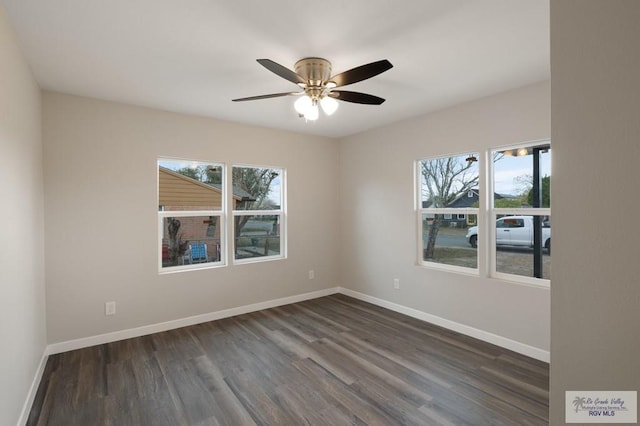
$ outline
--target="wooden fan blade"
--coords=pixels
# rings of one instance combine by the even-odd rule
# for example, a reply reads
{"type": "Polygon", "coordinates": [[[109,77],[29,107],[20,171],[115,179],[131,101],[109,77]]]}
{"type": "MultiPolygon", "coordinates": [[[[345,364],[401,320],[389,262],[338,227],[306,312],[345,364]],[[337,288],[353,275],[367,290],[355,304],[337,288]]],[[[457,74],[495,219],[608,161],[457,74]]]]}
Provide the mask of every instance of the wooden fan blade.
{"type": "Polygon", "coordinates": [[[386,59],[357,67],[331,77],[329,81],[335,82],[337,88],[338,87],[348,85],[373,77],[392,68],[394,66],[386,59]]]}
{"type": "Polygon", "coordinates": [[[242,98],[235,99],[231,100],[235,102],[240,101],[247,101],[265,99],[286,96],[303,94],[305,92],[285,92],[283,93],[278,93],[263,95],[254,96],[242,98]]]}
{"type": "Polygon", "coordinates": [[[296,84],[306,84],[307,82],[299,75],[293,71],[269,59],[257,59],[257,62],[263,66],[270,71],[283,78],[296,84]]]}
{"type": "Polygon", "coordinates": [[[337,90],[329,92],[328,96],[347,102],[362,104],[379,105],[386,101],[385,99],[372,95],[364,93],[349,91],[337,90]]]}

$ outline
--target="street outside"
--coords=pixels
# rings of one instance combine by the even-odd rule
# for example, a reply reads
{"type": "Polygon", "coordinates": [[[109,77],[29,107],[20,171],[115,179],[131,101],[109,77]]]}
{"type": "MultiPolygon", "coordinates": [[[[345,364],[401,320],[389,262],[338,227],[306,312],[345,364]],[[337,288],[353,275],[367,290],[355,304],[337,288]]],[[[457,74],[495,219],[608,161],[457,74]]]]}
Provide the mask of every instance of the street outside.
{"type": "MultiPolygon", "coordinates": [[[[435,257],[434,262],[476,268],[477,266],[477,249],[473,249],[465,237],[467,230],[463,228],[451,228],[441,227],[436,240],[435,257]]],[[[496,259],[496,268],[498,272],[523,276],[533,277],[533,249],[524,247],[512,247],[504,246],[497,248],[496,259]]],[[[550,279],[551,273],[551,256],[545,251],[543,251],[543,279],[550,279]]],[[[428,238],[428,232],[423,233],[423,247],[426,247],[428,238]]]]}
{"type": "Polygon", "coordinates": [[[274,224],[273,220],[249,220],[245,225],[240,235],[236,240],[236,258],[240,259],[278,255],[280,254],[280,236],[272,234],[274,228],[274,224]]]}

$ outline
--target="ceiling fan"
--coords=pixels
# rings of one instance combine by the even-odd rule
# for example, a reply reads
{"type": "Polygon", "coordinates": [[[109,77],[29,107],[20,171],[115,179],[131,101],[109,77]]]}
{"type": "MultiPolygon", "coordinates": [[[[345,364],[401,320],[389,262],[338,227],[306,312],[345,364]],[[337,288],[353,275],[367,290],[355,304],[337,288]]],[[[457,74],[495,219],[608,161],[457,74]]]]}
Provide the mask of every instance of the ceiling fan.
{"type": "Polygon", "coordinates": [[[300,59],[295,65],[293,71],[269,59],[257,59],[258,63],[279,76],[298,85],[304,91],[278,93],[233,99],[234,102],[255,100],[286,96],[301,96],[294,104],[294,106],[300,117],[310,120],[315,120],[319,117],[318,104],[328,116],[333,114],[338,107],[338,100],[360,104],[379,105],[383,103],[385,99],[365,93],[334,89],[368,79],[388,70],[394,66],[387,60],[382,60],[363,65],[335,75],[331,77],[331,63],[326,59],[314,57],[300,59]]]}

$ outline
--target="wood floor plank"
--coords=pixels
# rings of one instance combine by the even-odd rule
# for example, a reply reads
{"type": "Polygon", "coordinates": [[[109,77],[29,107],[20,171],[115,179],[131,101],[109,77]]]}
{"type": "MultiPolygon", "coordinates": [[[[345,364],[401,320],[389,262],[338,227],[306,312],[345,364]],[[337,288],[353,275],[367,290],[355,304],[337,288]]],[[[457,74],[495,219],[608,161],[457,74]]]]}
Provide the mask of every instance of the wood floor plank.
{"type": "Polygon", "coordinates": [[[431,382],[435,386],[439,386],[443,388],[451,388],[452,384],[442,378],[434,372],[428,369],[423,367],[403,356],[394,352],[372,344],[367,341],[354,336],[350,333],[342,333],[341,337],[359,346],[363,349],[379,355],[381,360],[380,363],[390,362],[409,370],[419,377],[424,382],[431,382]]]}
{"type": "Polygon", "coordinates": [[[179,407],[179,411],[188,424],[195,424],[220,414],[222,410],[218,409],[214,396],[198,374],[197,359],[190,359],[180,364],[174,362],[163,371],[168,383],[173,402],[179,407]]]}
{"type": "Polygon", "coordinates": [[[525,406],[522,400],[508,399],[502,399],[494,393],[488,392],[486,387],[479,388],[471,386],[465,383],[461,383],[453,388],[452,391],[469,401],[473,402],[483,410],[491,412],[492,418],[499,419],[505,424],[509,424],[511,419],[516,415],[521,425],[537,425],[544,424],[545,419],[537,416],[529,410],[532,406],[525,406]]]}
{"type": "Polygon", "coordinates": [[[221,373],[215,364],[214,365],[208,357],[200,357],[195,360],[196,374],[207,390],[212,395],[216,406],[215,415],[218,424],[231,426],[236,425],[251,425],[255,423],[249,414],[227,385],[221,373]]]}
{"type": "Polygon", "coordinates": [[[233,393],[255,422],[256,424],[273,425],[277,425],[296,424],[294,418],[284,411],[277,402],[279,398],[270,396],[269,393],[274,394],[275,390],[272,386],[262,386],[258,385],[263,382],[262,378],[257,376],[258,372],[254,371],[243,371],[231,377],[226,377],[225,381],[233,393]]]}
{"type": "Polygon", "coordinates": [[[311,359],[306,359],[294,363],[294,366],[307,375],[312,383],[325,394],[333,398],[335,407],[342,407],[352,414],[354,420],[358,419],[368,425],[386,425],[394,423],[394,419],[386,413],[365,399],[352,388],[311,359]]]}
{"type": "Polygon", "coordinates": [[[397,424],[404,424],[421,425],[427,423],[427,418],[418,410],[418,406],[414,405],[414,401],[409,401],[404,398],[405,395],[394,392],[389,392],[388,388],[385,384],[372,379],[368,377],[361,377],[351,387],[363,398],[393,419],[397,424]]]}
{"type": "Polygon", "coordinates": [[[548,365],[496,346],[344,295],[333,295],[325,297],[146,336],[49,356],[27,425],[303,425],[376,425],[405,424],[428,425],[548,425],[548,365]]]}

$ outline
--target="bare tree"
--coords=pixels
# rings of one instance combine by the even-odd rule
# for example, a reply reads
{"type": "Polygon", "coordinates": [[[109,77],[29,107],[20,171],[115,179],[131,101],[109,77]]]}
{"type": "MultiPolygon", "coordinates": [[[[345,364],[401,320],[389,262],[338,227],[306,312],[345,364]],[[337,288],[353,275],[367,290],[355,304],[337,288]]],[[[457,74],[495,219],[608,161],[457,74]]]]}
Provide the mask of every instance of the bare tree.
{"type": "MultiPolygon", "coordinates": [[[[447,157],[422,162],[421,167],[423,198],[430,208],[444,208],[461,195],[476,187],[479,179],[478,173],[473,161],[467,161],[460,157],[447,157]]],[[[424,253],[425,259],[433,259],[436,240],[442,220],[442,214],[435,214],[429,232],[428,240],[424,253]]]]}
{"type": "Polygon", "coordinates": [[[191,178],[198,181],[209,184],[221,184],[222,180],[222,167],[215,165],[208,164],[206,165],[200,165],[193,167],[184,167],[175,171],[178,173],[191,178]]]}
{"type": "MultiPolygon", "coordinates": [[[[235,209],[242,210],[268,210],[275,207],[268,197],[272,190],[271,186],[273,182],[280,174],[274,169],[249,167],[234,167],[232,171],[232,175],[234,190],[239,189],[246,193],[238,203],[235,209]]],[[[244,227],[250,218],[250,216],[235,216],[235,222],[236,236],[241,235],[242,228],[244,227]]]]}
{"type": "MultiPolygon", "coordinates": [[[[272,190],[272,183],[279,176],[279,172],[275,169],[251,167],[233,167],[232,172],[233,194],[241,197],[234,208],[238,210],[269,210],[275,207],[269,197],[272,190]]],[[[196,167],[186,167],[176,170],[176,172],[210,185],[220,185],[222,181],[222,170],[219,166],[211,165],[200,165],[196,167]]],[[[251,216],[235,216],[235,223],[236,236],[241,235],[242,230],[249,220],[251,216]]],[[[178,246],[179,238],[176,231],[174,235],[170,234],[170,246],[178,246]]],[[[177,229],[180,226],[178,220],[177,229]]],[[[170,247],[170,254],[173,252],[170,247]]]]}
{"type": "Polygon", "coordinates": [[[169,262],[170,266],[175,266],[179,264],[179,260],[186,252],[189,241],[182,241],[182,234],[179,234],[179,230],[181,226],[180,220],[172,217],[167,218],[168,224],[169,244],[168,248],[169,262]]]}

